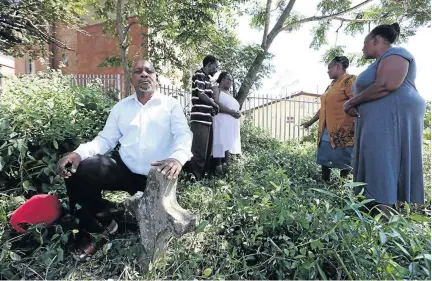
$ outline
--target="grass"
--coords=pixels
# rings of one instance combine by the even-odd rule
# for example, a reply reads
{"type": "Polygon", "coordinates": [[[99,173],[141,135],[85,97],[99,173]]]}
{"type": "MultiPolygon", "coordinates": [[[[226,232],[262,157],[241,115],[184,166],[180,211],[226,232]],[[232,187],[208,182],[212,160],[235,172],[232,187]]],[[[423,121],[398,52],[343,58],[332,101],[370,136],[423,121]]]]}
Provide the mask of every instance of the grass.
{"type": "MultiPolygon", "coordinates": [[[[425,176],[428,197],[426,205],[403,205],[388,222],[362,211],[368,200],[352,193],[354,183],[340,179],[334,175],[330,185],[320,182],[319,168],[314,161],[315,144],[310,142],[298,142],[280,143],[269,138],[259,130],[247,126],[242,130],[243,156],[232,162],[228,174],[223,178],[210,178],[194,183],[180,179],[178,195],[180,205],[196,214],[200,222],[197,231],[176,239],[171,240],[166,252],[154,261],[148,273],[142,273],[136,261],[141,251],[136,226],[130,217],[122,213],[122,231],[104,245],[101,258],[82,263],[76,262],[69,253],[68,247],[74,234],[73,220],[68,217],[63,218],[62,224],[45,229],[36,227],[26,234],[17,237],[7,224],[8,215],[23,201],[21,196],[0,195],[1,239],[0,274],[2,278],[19,279],[357,279],[430,279],[430,144],[425,144],[425,176]]],[[[125,193],[106,193],[108,198],[121,202],[125,197],[125,193]]]]}

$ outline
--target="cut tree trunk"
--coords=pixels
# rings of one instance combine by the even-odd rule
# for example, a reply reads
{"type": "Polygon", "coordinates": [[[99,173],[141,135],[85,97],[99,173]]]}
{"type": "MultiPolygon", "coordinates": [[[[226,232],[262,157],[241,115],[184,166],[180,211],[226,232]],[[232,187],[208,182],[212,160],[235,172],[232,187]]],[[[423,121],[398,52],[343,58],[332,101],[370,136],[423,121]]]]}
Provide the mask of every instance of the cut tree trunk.
{"type": "Polygon", "coordinates": [[[165,251],[169,240],[173,235],[179,237],[196,229],[196,219],[195,215],[179,206],[176,197],[177,179],[170,180],[164,175],[158,172],[156,168],[152,168],[148,176],[147,185],[144,192],[139,192],[127,199],[125,203],[127,208],[134,214],[138,222],[142,247],[142,254],[140,259],[140,263],[144,272],[148,271],[149,265],[159,254],[165,251]]]}

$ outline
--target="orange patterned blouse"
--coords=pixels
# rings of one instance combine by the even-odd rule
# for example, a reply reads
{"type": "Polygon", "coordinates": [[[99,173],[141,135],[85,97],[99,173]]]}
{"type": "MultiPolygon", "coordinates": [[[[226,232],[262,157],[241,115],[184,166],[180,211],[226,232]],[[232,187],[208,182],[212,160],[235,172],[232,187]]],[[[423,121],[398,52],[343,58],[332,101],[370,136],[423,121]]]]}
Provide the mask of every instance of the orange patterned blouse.
{"type": "Polygon", "coordinates": [[[320,97],[321,101],[320,115],[319,117],[318,140],[318,147],[325,127],[327,127],[331,148],[340,147],[354,146],[354,118],[346,114],[343,109],[343,104],[352,97],[351,87],[357,77],[354,75],[346,74],[337,80],[335,80],[329,85],[324,94],[320,97]]]}

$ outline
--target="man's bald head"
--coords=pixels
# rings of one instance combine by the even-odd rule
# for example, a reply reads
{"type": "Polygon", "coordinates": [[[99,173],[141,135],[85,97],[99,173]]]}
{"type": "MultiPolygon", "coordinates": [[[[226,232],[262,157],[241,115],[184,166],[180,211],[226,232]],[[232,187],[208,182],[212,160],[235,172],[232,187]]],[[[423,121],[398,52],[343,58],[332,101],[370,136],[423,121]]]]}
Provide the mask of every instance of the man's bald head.
{"type": "Polygon", "coordinates": [[[131,80],[137,94],[142,96],[151,95],[154,93],[157,87],[157,78],[155,69],[152,63],[147,60],[140,60],[136,61],[132,70],[131,80]]]}
{"type": "Polygon", "coordinates": [[[140,59],[140,60],[135,61],[133,68],[134,70],[137,67],[142,67],[146,66],[153,69],[154,73],[155,71],[155,69],[153,65],[150,61],[144,59],[140,59]]]}

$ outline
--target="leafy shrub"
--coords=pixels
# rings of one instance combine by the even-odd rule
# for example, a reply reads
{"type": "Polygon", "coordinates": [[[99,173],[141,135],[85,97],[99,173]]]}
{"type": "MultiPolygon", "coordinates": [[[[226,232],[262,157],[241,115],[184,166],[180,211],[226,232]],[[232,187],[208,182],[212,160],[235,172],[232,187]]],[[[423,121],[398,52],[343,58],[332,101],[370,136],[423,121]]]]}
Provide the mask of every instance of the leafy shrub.
{"type": "Polygon", "coordinates": [[[30,195],[36,192],[48,192],[63,183],[55,173],[55,167],[58,160],[61,155],[77,147],[79,143],[92,139],[102,128],[114,102],[101,93],[100,88],[97,84],[92,84],[85,87],[72,86],[71,78],[55,71],[46,73],[41,73],[20,78],[12,77],[6,82],[7,87],[0,101],[0,110],[2,114],[0,118],[0,184],[2,190],[11,190],[18,194],[23,194],[21,188],[30,195]]]}
{"type": "MultiPolygon", "coordinates": [[[[352,189],[355,184],[338,179],[328,186],[319,180],[319,168],[315,163],[315,143],[306,141],[282,143],[271,138],[246,120],[241,128],[243,155],[231,163],[229,173],[223,178],[208,178],[194,184],[182,179],[179,183],[178,197],[181,205],[196,214],[200,222],[195,233],[188,234],[181,238],[172,240],[167,251],[156,260],[146,274],[140,273],[137,258],[139,251],[139,237],[137,231],[127,231],[119,234],[103,246],[103,258],[76,265],[67,249],[67,240],[74,231],[64,226],[55,225],[50,236],[47,229],[36,227],[23,236],[15,236],[7,225],[7,215],[24,200],[19,193],[2,195],[0,202],[1,236],[0,277],[12,279],[106,279],[110,278],[129,279],[368,279],[430,279],[430,208],[427,204],[415,206],[406,205],[387,223],[362,211],[366,200],[360,196],[354,196],[352,189]]],[[[45,134],[43,130],[20,142],[13,138],[12,151],[18,164],[29,165],[25,162],[18,162],[21,155],[29,162],[33,150],[24,149],[24,154],[14,154],[21,147],[28,143],[43,143],[54,153],[53,158],[57,159],[63,142],[75,145],[77,140],[90,138],[94,127],[77,129],[69,128],[69,123],[60,125],[75,133],[45,134]],[[55,149],[54,138],[59,143],[59,149],[55,149]]],[[[86,97],[101,97],[105,101],[98,91],[90,89],[70,89],[82,93],[86,97]]],[[[69,107],[70,103],[66,103],[68,109],[61,113],[69,121],[68,113],[78,108],[77,114],[89,108],[78,105],[69,107]]],[[[425,178],[430,177],[430,151],[425,154],[425,178]]],[[[41,176],[28,174],[24,171],[25,178],[33,184],[41,176]]],[[[19,166],[6,160],[6,168],[20,172],[19,166]]],[[[83,113],[82,120],[74,119],[80,126],[94,126],[84,122],[87,113],[83,113]]],[[[89,113],[103,124],[103,114],[89,113]]],[[[110,198],[119,198],[118,193],[109,193],[110,198]]],[[[25,128],[32,119],[20,123],[25,128]]],[[[105,112],[109,105],[96,109],[105,112]]],[[[2,127],[2,132],[10,129],[2,127]]]]}
{"type": "MultiPolygon", "coordinates": [[[[314,179],[319,178],[319,172],[314,162],[315,144],[307,143],[301,145],[297,143],[278,144],[257,134],[251,134],[245,129],[242,136],[247,144],[244,157],[248,160],[241,177],[229,177],[230,180],[217,180],[188,187],[181,193],[182,205],[199,215],[206,227],[200,229],[198,234],[187,236],[174,242],[170,251],[156,263],[154,271],[147,277],[189,279],[195,278],[228,279],[395,279],[409,278],[424,279],[430,278],[430,218],[414,213],[408,206],[388,223],[383,223],[377,218],[360,211],[369,200],[354,196],[352,183],[336,182],[329,188],[314,179]]],[[[232,173],[237,173],[235,166],[232,173]]],[[[423,208],[431,208],[424,204],[423,208]]]]}
{"type": "Polygon", "coordinates": [[[426,104],[426,112],[424,122],[424,140],[431,141],[431,101],[427,101],[426,104]]]}

